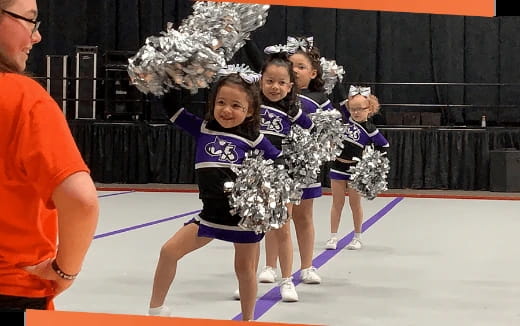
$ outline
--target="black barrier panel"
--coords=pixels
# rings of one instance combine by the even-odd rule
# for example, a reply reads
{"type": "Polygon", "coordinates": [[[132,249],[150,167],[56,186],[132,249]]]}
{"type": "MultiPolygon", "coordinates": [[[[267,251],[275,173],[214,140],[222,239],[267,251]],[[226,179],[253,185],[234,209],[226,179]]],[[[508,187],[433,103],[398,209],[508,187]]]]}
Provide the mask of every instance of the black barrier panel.
{"type": "Polygon", "coordinates": [[[97,50],[97,46],[78,46],[76,49],[76,87],[75,106],[76,110],[75,115],[75,119],[96,119],[96,106],[97,66],[98,62],[97,50]]]}
{"type": "Polygon", "coordinates": [[[58,104],[62,110],[67,117],[67,99],[68,83],[67,79],[68,69],[68,55],[46,55],[46,88],[49,93],[58,104]]]}

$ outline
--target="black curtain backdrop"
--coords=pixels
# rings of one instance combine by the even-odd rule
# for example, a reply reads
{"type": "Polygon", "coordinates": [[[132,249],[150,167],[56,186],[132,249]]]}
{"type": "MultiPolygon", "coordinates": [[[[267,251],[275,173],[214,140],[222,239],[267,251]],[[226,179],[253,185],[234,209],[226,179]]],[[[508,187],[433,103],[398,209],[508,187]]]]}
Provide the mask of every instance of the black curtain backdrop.
{"type": "MultiPolygon", "coordinates": [[[[520,39],[517,35],[520,28],[520,17],[506,16],[492,18],[315,8],[271,6],[266,24],[252,34],[252,41],[261,49],[268,45],[285,43],[287,35],[312,35],[323,56],[333,59],[346,68],[345,86],[353,82],[376,83],[374,91],[383,105],[382,113],[376,121],[384,127],[387,112],[409,110],[404,104],[417,103],[427,105],[416,110],[441,111],[445,123],[455,125],[480,125],[481,115],[487,115],[488,126],[520,126],[519,100],[520,96],[520,39]],[[422,83],[418,85],[389,85],[389,83],[422,83]]],[[[98,46],[100,57],[107,51],[137,51],[144,43],[147,36],[159,34],[170,21],[177,27],[193,10],[190,0],[147,1],[143,0],[94,0],[78,2],[39,0],[42,42],[33,48],[28,67],[36,76],[45,76],[45,55],[74,55],[76,46],[98,46]]],[[[392,145],[389,154],[392,164],[388,185],[392,188],[485,190],[489,188],[489,152],[494,149],[513,148],[520,150],[520,132],[516,129],[497,128],[454,130],[430,129],[381,129],[392,145]]],[[[70,120],[70,126],[96,181],[110,183],[194,183],[193,162],[193,144],[191,138],[175,127],[145,123],[118,124],[70,120]]],[[[203,113],[207,90],[201,90],[195,99],[197,112],[203,113]]],[[[236,54],[235,61],[253,65],[252,58],[242,49],[236,54]]],[[[97,75],[102,76],[103,61],[99,63],[97,75]]],[[[325,173],[323,183],[329,185],[325,173]]]]}
{"type": "MultiPolygon", "coordinates": [[[[490,190],[490,151],[508,149],[520,150],[520,129],[516,128],[460,129],[380,128],[391,144],[388,154],[391,165],[388,181],[389,188],[478,190],[490,190]]],[[[69,122],[73,133],[95,180],[102,183],[124,183],[131,184],[152,183],[191,184],[196,183],[194,168],[194,159],[195,153],[191,136],[171,124],[125,123],[109,123],[77,120],[69,122]]],[[[322,184],[327,187],[331,185],[328,176],[329,164],[325,164],[322,170],[322,184]]]]}
{"type": "MultiPolygon", "coordinates": [[[[485,114],[489,125],[520,123],[520,111],[518,105],[520,94],[520,77],[519,60],[520,40],[517,36],[520,25],[520,16],[487,17],[471,17],[452,15],[441,15],[297,7],[271,6],[266,24],[253,33],[252,40],[260,47],[285,42],[287,35],[313,35],[324,57],[334,59],[346,68],[345,85],[350,82],[407,83],[426,83],[421,85],[379,85],[373,90],[383,104],[433,104],[447,107],[423,107],[419,110],[442,111],[446,124],[479,124],[481,116],[485,114]],[[428,83],[463,83],[457,86],[433,85],[428,83]],[[466,108],[452,105],[471,105],[476,107],[466,108]],[[492,86],[486,83],[498,83],[506,85],[492,86]],[[464,83],[480,83],[469,86],[464,83]]],[[[94,0],[78,2],[38,0],[44,40],[32,50],[29,70],[42,77],[45,73],[45,54],[74,55],[76,45],[99,46],[100,58],[105,51],[137,51],[144,43],[147,36],[159,34],[170,21],[177,27],[192,11],[192,2],[188,0],[153,1],[149,0],[94,0]]],[[[238,61],[249,63],[247,56],[238,51],[238,61]]],[[[385,108],[386,112],[407,109],[393,106],[385,108]]],[[[385,123],[384,111],[379,122],[385,123]]],[[[102,69],[102,61],[97,69],[102,69]]]]}

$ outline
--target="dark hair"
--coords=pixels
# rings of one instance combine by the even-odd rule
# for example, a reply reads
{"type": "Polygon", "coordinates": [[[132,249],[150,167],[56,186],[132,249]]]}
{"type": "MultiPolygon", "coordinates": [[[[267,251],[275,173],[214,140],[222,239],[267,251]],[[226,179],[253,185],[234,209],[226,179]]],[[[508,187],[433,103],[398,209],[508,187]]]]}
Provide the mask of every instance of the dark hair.
{"type": "Polygon", "coordinates": [[[236,73],[228,75],[224,76],[218,79],[212,87],[208,102],[208,110],[206,116],[206,120],[210,121],[215,120],[214,113],[215,102],[218,92],[222,86],[229,85],[236,85],[241,87],[247,94],[249,101],[249,109],[251,113],[251,116],[246,118],[242,125],[244,127],[249,129],[250,128],[255,131],[258,131],[260,127],[260,93],[258,85],[258,81],[250,84],[246,82],[236,73]]]}
{"type": "Polygon", "coordinates": [[[286,96],[288,107],[292,107],[297,100],[298,89],[295,85],[295,80],[296,80],[293,68],[293,64],[289,59],[289,55],[284,52],[278,53],[269,54],[265,60],[261,69],[262,76],[264,74],[266,69],[271,65],[273,65],[286,68],[288,72],[290,78],[290,82],[294,85],[291,90],[286,96]]]}
{"type": "Polygon", "coordinates": [[[297,50],[294,54],[299,53],[305,55],[310,61],[313,68],[316,69],[317,73],[316,77],[310,81],[308,88],[310,91],[317,92],[324,92],[324,81],[322,77],[323,75],[323,71],[321,65],[320,59],[321,57],[319,48],[312,46],[309,50],[305,51],[301,49],[297,50]]]}

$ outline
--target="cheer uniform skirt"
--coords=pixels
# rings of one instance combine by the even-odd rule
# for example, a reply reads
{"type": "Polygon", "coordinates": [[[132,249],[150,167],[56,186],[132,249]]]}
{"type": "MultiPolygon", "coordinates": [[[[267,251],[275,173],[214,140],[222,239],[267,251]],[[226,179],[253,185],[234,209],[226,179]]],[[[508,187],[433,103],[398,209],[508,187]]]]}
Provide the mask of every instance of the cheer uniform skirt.
{"type": "Polygon", "coordinates": [[[302,188],[302,195],[301,199],[303,200],[306,199],[310,199],[317,198],[322,196],[322,187],[321,183],[316,183],[309,185],[302,188]]]}
{"type": "Polygon", "coordinates": [[[350,167],[354,166],[358,163],[356,162],[349,162],[349,163],[336,160],[331,164],[331,166],[329,171],[329,175],[330,179],[337,180],[343,180],[350,181],[351,179],[351,173],[347,171],[351,168],[350,167]]]}
{"type": "Polygon", "coordinates": [[[234,215],[230,214],[230,206],[227,198],[223,199],[203,199],[203,208],[199,215],[186,222],[185,225],[193,223],[198,224],[198,236],[212,238],[234,243],[255,243],[261,241],[265,234],[261,233],[258,234],[253,231],[245,230],[238,226],[238,224],[242,218],[238,214],[234,215]]]}

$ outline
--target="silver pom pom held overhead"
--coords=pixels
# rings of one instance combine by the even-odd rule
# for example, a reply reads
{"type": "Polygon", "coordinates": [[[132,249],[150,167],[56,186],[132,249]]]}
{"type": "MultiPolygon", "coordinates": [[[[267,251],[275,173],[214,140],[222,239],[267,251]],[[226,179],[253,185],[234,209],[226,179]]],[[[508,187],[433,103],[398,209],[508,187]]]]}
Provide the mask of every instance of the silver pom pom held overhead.
{"type": "Polygon", "coordinates": [[[167,92],[169,88],[186,88],[192,93],[197,93],[199,88],[206,88],[214,79],[217,73],[245,43],[251,32],[265,24],[269,5],[248,4],[225,2],[198,1],[193,4],[193,13],[183,20],[177,31],[169,22],[166,31],[161,32],[161,36],[151,36],[146,39],[145,44],[129,61],[128,71],[131,81],[141,92],[162,95],[167,92]]]}
{"type": "Polygon", "coordinates": [[[321,56],[320,60],[320,64],[323,72],[322,77],[324,81],[324,89],[326,94],[331,94],[337,82],[341,83],[343,79],[345,72],[343,66],[337,64],[335,60],[329,60],[321,56]]]}
{"type": "Polygon", "coordinates": [[[234,182],[226,182],[224,185],[224,190],[229,193],[229,200],[232,214],[237,214],[242,217],[239,223],[241,228],[259,233],[264,233],[272,229],[278,229],[286,223],[288,218],[287,204],[291,202],[298,202],[301,197],[301,193],[282,165],[275,165],[272,160],[266,160],[262,155],[261,151],[255,150],[248,153],[240,166],[232,166],[232,170],[238,176],[234,182]]]}
{"type": "Polygon", "coordinates": [[[350,167],[349,171],[351,174],[351,181],[348,183],[363,196],[369,200],[376,199],[377,195],[387,190],[387,176],[390,169],[390,163],[385,153],[383,153],[377,150],[372,145],[366,147],[364,150],[361,158],[355,158],[353,159],[359,162],[354,166],[350,167]]]}

